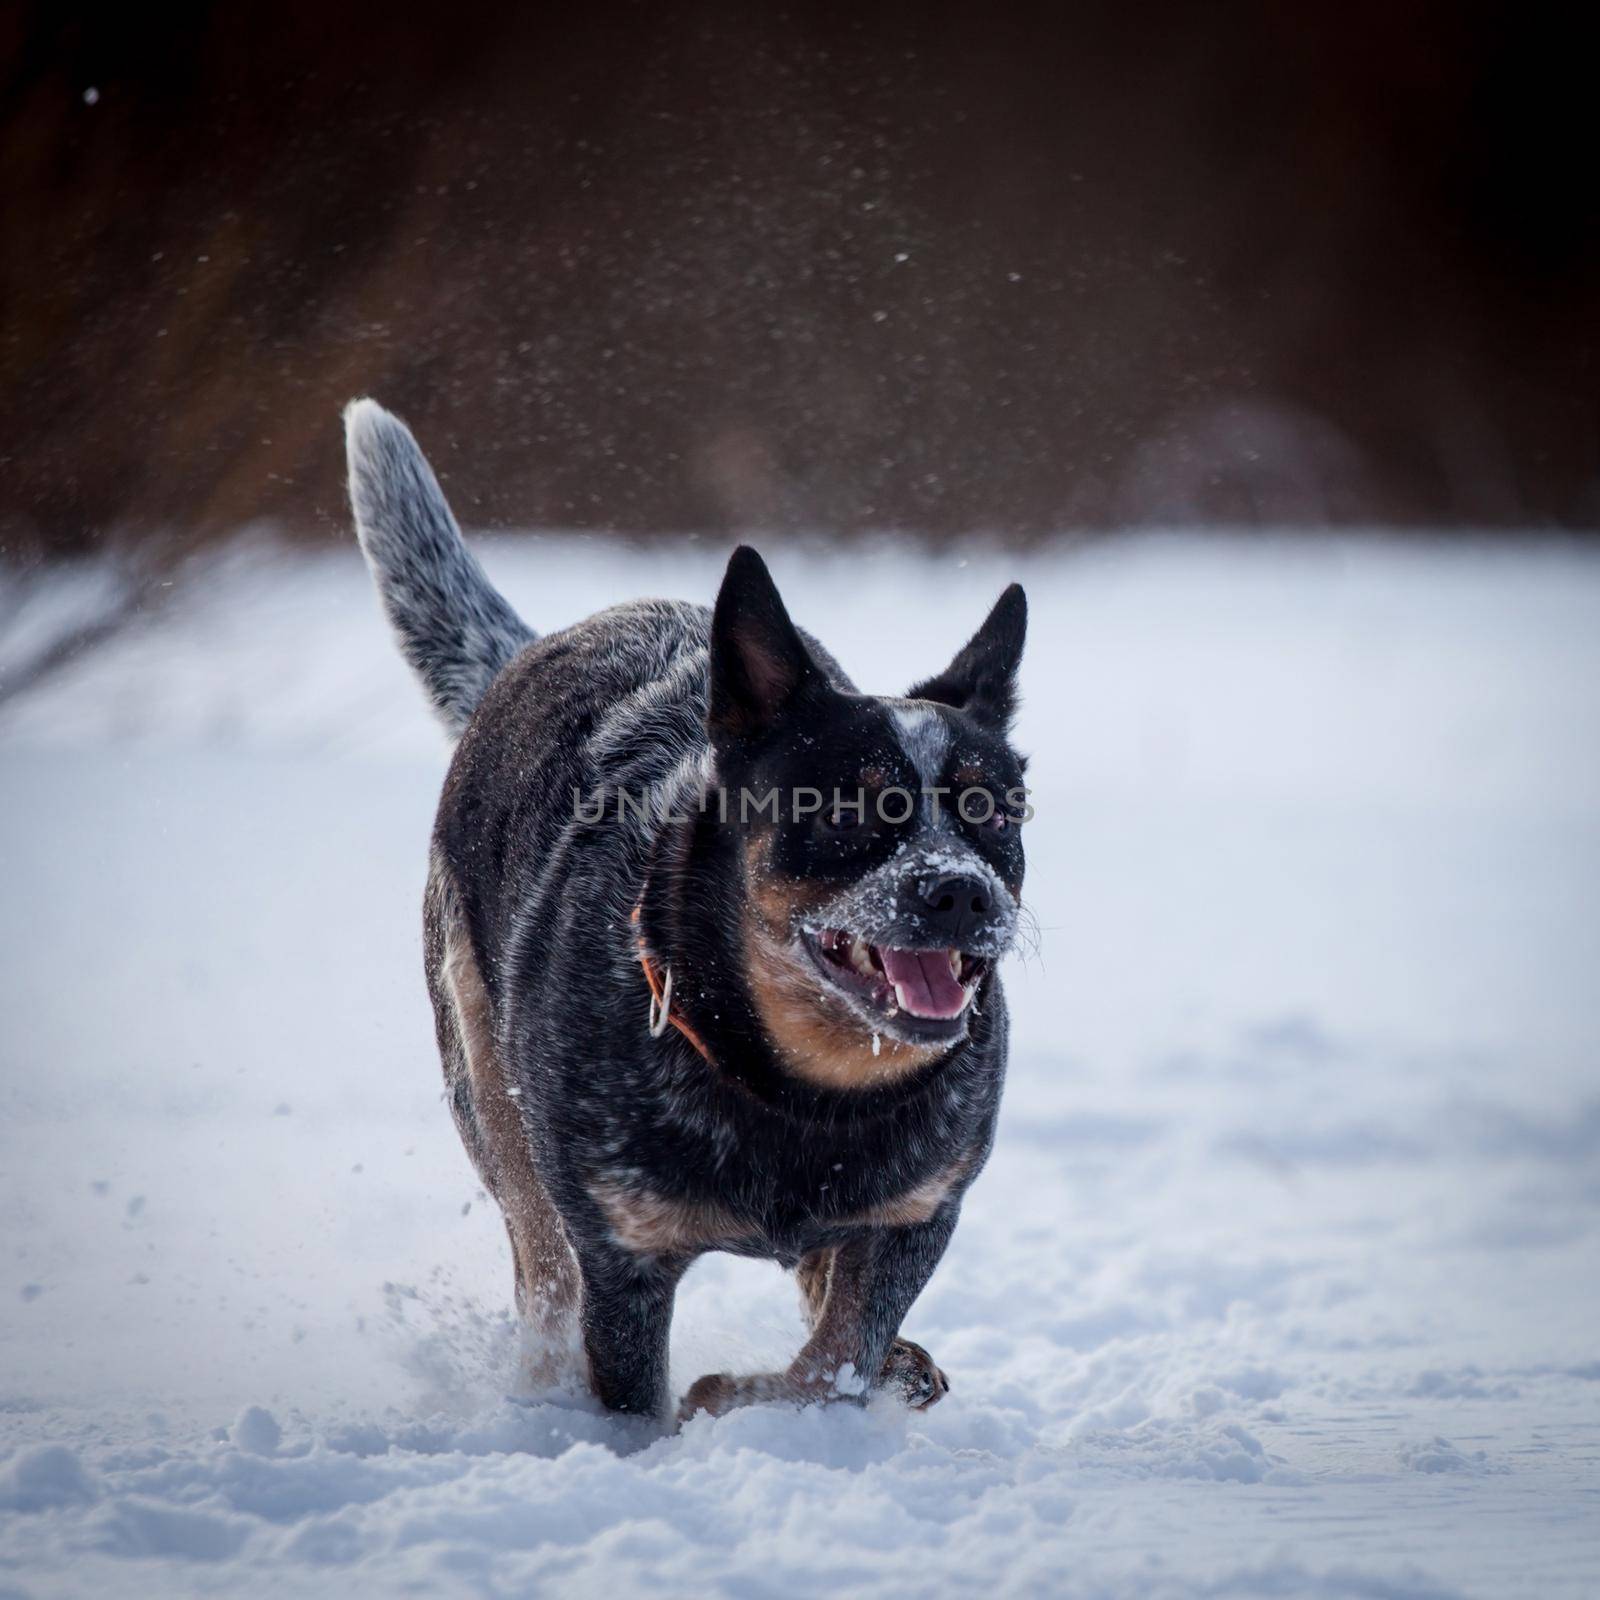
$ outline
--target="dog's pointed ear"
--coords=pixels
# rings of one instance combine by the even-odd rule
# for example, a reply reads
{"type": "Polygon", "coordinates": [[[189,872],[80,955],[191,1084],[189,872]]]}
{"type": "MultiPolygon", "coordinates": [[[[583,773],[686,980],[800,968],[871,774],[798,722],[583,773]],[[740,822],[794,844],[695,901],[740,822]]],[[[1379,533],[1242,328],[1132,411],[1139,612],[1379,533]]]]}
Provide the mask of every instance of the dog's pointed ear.
{"type": "Polygon", "coordinates": [[[909,697],[934,701],[961,710],[986,727],[1004,735],[1009,729],[1017,704],[1016,679],[1026,637],[1027,605],[1023,588],[1014,582],[1001,594],[985,621],[942,673],[911,688],[909,697]]]}
{"type": "Polygon", "coordinates": [[[710,644],[708,730],[714,742],[755,738],[764,733],[800,692],[821,682],[821,676],[786,609],[764,561],[752,547],[740,545],[731,556],[714,608],[710,644]]]}

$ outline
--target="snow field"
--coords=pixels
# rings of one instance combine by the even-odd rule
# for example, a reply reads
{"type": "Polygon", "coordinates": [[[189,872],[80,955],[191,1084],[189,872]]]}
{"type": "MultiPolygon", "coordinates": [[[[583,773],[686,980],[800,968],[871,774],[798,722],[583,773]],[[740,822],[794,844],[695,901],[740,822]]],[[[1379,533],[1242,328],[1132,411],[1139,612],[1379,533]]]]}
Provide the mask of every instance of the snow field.
{"type": "MultiPolygon", "coordinates": [[[[1577,1597],[1600,1590],[1600,986],[1600,557],[1562,547],[1149,539],[1030,556],[777,548],[772,565],[793,610],[867,687],[895,691],[945,661],[1012,575],[1028,584],[1033,618],[1019,743],[1033,754],[1028,893],[1041,947],[1007,971],[1016,1041],[1000,1140],[941,1269],[907,1322],[954,1382],[934,1411],[756,1408],[657,1438],[571,1398],[516,1395],[507,1249],[443,1109],[420,970],[418,897],[444,751],[382,627],[358,556],[244,544],[192,578],[165,607],[8,708],[0,719],[0,1007],[0,1595],[558,1594],[1577,1597]]],[[[704,544],[634,550],[552,536],[489,543],[488,566],[537,627],[643,592],[710,598],[723,552],[704,544]]],[[[781,1362],[801,1337],[792,1283],[774,1268],[709,1257],[683,1286],[673,1377],[781,1362]]],[[[69,575],[9,629],[12,643],[94,598],[95,574],[69,575]]]]}

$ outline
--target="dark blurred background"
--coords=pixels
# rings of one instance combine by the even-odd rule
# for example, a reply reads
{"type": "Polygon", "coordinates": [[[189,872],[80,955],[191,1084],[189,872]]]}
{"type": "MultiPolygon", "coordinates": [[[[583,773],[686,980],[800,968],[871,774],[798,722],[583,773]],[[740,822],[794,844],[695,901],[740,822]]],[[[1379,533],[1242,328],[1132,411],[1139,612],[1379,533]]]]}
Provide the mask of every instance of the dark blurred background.
{"type": "Polygon", "coordinates": [[[1016,6],[645,3],[507,9],[363,7],[284,0],[269,7],[11,5],[0,20],[4,133],[0,170],[0,539],[9,555],[77,551],[153,531],[193,540],[264,517],[311,537],[343,524],[339,405],[371,392],[414,423],[466,523],[612,530],[905,528],[939,539],[1170,524],[1588,527],[1600,521],[1600,240],[1593,58],[1559,8],[1365,0],[1016,6]]]}

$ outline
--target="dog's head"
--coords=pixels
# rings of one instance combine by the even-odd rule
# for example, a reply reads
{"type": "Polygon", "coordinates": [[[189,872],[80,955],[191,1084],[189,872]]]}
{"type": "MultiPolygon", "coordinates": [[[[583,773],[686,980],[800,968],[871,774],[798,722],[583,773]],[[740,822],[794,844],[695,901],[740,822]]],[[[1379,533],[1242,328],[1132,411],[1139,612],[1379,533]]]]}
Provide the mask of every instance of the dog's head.
{"type": "Polygon", "coordinates": [[[965,1038],[996,962],[1015,940],[1024,865],[1020,826],[1027,813],[1022,760],[1007,741],[1027,620],[1024,592],[1013,584],[947,668],[900,698],[846,693],[832,684],[791,620],[760,556],[743,547],[733,555],[717,601],[712,628],[708,717],[721,815],[740,838],[746,889],[745,964],[762,1022],[789,1063],[805,1075],[836,1085],[878,1080],[929,1060],[965,1038]]]}

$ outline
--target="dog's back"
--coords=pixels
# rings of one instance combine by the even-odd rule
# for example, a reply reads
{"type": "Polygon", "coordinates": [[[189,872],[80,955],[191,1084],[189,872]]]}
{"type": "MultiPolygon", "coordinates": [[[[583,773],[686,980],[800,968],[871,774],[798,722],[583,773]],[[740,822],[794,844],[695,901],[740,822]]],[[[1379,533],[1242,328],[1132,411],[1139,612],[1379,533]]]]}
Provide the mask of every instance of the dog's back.
{"type": "MultiPolygon", "coordinates": [[[[614,607],[527,645],[496,679],[460,742],[443,791],[435,829],[435,849],[461,885],[476,942],[490,964],[491,994],[517,958],[518,943],[537,933],[544,939],[575,864],[567,858],[582,841],[588,871],[596,871],[596,852],[608,857],[597,876],[612,892],[585,909],[597,919],[630,909],[626,898],[637,891],[647,839],[637,826],[646,807],[676,780],[698,781],[703,771],[707,611],[678,601],[640,601],[614,607]],[[617,826],[585,828],[582,819],[598,795],[634,798],[617,826]]],[[[617,821],[614,799],[606,821],[617,821]]]]}

